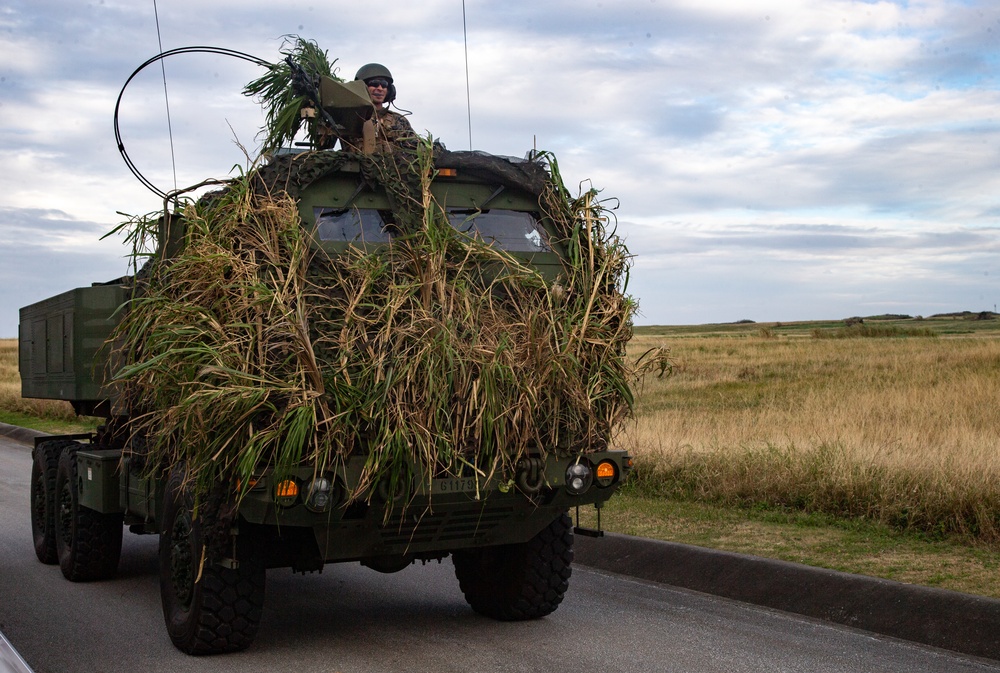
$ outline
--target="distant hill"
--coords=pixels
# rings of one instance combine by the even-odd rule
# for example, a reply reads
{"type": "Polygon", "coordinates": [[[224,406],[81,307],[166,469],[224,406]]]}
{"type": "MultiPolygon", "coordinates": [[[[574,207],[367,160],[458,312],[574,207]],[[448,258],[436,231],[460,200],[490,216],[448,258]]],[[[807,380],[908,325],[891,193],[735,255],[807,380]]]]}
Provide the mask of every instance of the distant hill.
{"type": "Polygon", "coordinates": [[[633,332],[638,336],[658,335],[663,336],[755,335],[768,337],[781,336],[822,336],[828,332],[867,326],[882,336],[914,334],[952,336],[967,335],[1000,336],[1000,314],[992,312],[957,311],[932,315],[927,317],[902,314],[883,314],[835,319],[761,323],[745,318],[733,322],[695,325],[636,325],[633,332]]]}
{"type": "Polygon", "coordinates": [[[974,312],[968,311],[961,311],[963,312],[942,313],[929,316],[932,318],[969,319],[970,320],[993,320],[997,318],[999,314],[989,311],[974,312]]]}
{"type": "Polygon", "coordinates": [[[912,316],[904,314],[882,314],[869,316],[864,317],[864,320],[903,320],[912,319],[912,316]]]}

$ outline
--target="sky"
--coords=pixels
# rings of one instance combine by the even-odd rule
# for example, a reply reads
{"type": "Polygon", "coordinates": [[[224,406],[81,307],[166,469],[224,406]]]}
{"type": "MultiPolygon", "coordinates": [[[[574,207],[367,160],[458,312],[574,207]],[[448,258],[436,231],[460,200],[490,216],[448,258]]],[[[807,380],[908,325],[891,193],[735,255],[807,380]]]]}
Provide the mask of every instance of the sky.
{"type": "MultiPolygon", "coordinates": [[[[696,324],[753,320],[762,323],[898,313],[927,316],[942,312],[996,310],[1000,291],[1000,3],[981,1],[697,0],[505,0],[383,0],[373,7],[361,2],[134,0],[7,0],[0,8],[0,306],[0,338],[17,336],[17,308],[73,288],[118,277],[128,272],[127,246],[120,236],[101,237],[129,216],[155,212],[163,203],[131,175],[116,147],[113,109],[124,84],[138,66],[162,50],[201,44],[245,52],[270,62],[279,61],[286,34],[317,41],[347,80],[366,62],[381,62],[390,69],[413,128],[459,150],[474,149],[520,158],[533,148],[554,152],[568,187],[600,189],[634,258],[627,290],[640,302],[636,324],[696,324]]],[[[171,57],[140,72],[122,94],[119,123],[126,151],[144,176],[163,190],[232,175],[253,157],[264,114],[241,90],[264,69],[234,58],[198,54],[171,57]]]]}

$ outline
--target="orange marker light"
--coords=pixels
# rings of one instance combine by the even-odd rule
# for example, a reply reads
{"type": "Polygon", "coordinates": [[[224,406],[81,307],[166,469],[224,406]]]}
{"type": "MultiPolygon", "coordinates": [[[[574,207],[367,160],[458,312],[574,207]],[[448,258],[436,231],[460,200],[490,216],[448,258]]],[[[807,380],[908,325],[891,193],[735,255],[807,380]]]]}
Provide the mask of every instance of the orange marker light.
{"type": "Polygon", "coordinates": [[[457,177],[457,169],[451,168],[442,168],[437,171],[438,176],[445,177],[457,177]]]}
{"type": "Polygon", "coordinates": [[[293,480],[287,479],[278,483],[275,487],[275,494],[276,498],[294,498],[298,496],[299,492],[299,485],[293,480]]]}
{"type": "Polygon", "coordinates": [[[595,471],[595,480],[598,486],[603,487],[607,487],[614,483],[617,477],[617,467],[611,460],[605,460],[598,464],[595,471]]]}
{"type": "Polygon", "coordinates": [[[596,477],[599,479],[613,479],[616,471],[613,463],[605,461],[600,463],[597,467],[596,472],[596,477]]]}

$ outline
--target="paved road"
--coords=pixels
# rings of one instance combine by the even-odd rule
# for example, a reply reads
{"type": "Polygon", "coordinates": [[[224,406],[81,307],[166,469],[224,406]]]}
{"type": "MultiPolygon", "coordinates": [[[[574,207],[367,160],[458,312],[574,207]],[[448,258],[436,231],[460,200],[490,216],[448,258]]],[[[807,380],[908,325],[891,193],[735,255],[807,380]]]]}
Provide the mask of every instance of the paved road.
{"type": "Polygon", "coordinates": [[[187,657],[173,649],[165,633],[159,604],[155,538],[126,535],[119,579],[77,585],[64,581],[57,567],[38,564],[31,549],[28,505],[29,451],[22,445],[0,438],[0,628],[37,673],[136,671],[234,671],[305,672],[528,671],[535,673],[575,671],[719,673],[806,672],[950,673],[1000,671],[999,665],[706,595],[576,567],[567,599],[553,616],[531,623],[498,623],[476,616],[463,601],[449,563],[414,566],[396,575],[382,575],[356,565],[328,566],[323,573],[297,577],[286,570],[269,571],[267,603],[261,631],[253,647],[243,653],[207,659],[187,657]]]}

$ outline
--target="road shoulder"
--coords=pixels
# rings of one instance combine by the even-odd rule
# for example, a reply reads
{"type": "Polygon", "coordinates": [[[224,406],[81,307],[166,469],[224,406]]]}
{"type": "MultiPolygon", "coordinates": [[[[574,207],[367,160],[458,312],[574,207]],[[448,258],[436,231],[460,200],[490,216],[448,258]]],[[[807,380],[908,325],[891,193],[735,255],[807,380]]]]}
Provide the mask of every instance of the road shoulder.
{"type": "Polygon", "coordinates": [[[881,634],[980,657],[1000,660],[1000,601],[946,590],[845,573],[788,562],[644,538],[608,533],[602,538],[576,537],[576,562],[600,570],[702,592],[833,622],[881,634]]]}

